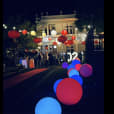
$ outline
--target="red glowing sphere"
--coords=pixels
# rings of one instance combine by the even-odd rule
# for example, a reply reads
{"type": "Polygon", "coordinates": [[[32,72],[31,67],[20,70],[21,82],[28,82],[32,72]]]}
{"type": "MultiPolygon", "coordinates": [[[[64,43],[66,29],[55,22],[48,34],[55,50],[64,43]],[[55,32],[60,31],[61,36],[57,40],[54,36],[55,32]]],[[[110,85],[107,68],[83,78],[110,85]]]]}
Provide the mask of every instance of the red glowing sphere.
{"type": "Polygon", "coordinates": [[[47,39],[50,41],[53,39],[50,37],[47,39]]]}
{"type": "Polygon", "coordinates": [[[65,36],[66,35],[68,34],[67,30],[64,30],[60,33],[65,36]]]}
{"type": "Polygon", "coordinates": [[[24,35],[28,34],[27,33],[27,30],[23,30],[22,33],[24,35]]]}
{"type": "Polygon", "coordinates": [[[73,105],[78,103],[81,99],[83,95],[83,90],[81,85],[80,84],[80,83],[73,79],[69,78],[66,78],[64,79],[59,83],[57,87],[56,92],[57,97],[60,102],[66,105],[73,105]]]}
{"type": "Polygon", "coordinates": [[[42,42],[42,39],[40,38],[35,38],[33,39],[34,43],[38,43],[42,42]]]}
{"type": "Polygon", "coordinates": [[[58,41],[64,43],[67,39],[67,37],[63,36],[59,36],[58,39],[58,41]]]}
{"type": "Polygon", "coordinates": [[[75,40],[77,38],[74,36],[72,36],[72,40],[75,40]]]}
{"type": "Polygon", "coordinates": [[[82,65],[80,64],[76,64],[75,67],[77,71],[79,71],[82,65]]]}
{"type": "Polygon", "coordinates": [[[69,72],[75,68],[70,68],[67,73],[68,77],[69,76],[69,72]]]}
{"type": "Polygon", "coordinates": [[[20,33],[19,32],[15,30],[12,30],[8,32],[9,39],[10,38],[15,39],[19,37],[20,37],[20,33]]]}
{"type": "Polygon", "coordinates": [[[53,42],[53,45],[57,45],[57,42],[53,42]]]}
{"type": "Polygon", "coordinates": [[[84,41],[82,41],[82,45],[85,45],[87,43],[84,41]]]}
{"type": "Polygon", "coordinates": [[[88,77],[92,75],[93,71],[93,69],[91,65],[87,64],[83,64],[80,69],[80,75],[84,77],[88,77]]]}

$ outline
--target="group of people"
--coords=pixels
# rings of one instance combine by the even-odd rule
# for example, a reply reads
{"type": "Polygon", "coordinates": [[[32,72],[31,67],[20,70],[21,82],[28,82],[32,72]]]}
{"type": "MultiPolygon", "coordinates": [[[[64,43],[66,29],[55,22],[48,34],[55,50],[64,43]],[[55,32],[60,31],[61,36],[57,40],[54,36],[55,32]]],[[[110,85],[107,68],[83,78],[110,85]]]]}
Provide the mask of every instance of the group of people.
{"type": "Polygon", "coordinates": [[[44,67],[48,67],[50,65],[54,65],[61,64],[62,60],[63,61],[61,57],[58,57],[60,56],[56,54],[56,55],[51,54],[53,53],[44,53],[46,54],[39,52],[41,53],[38,53],[33,56],[28,56],[20,57],[19,60],[19,64],[23,66],[25,68],[35,68],[44,67]]]}

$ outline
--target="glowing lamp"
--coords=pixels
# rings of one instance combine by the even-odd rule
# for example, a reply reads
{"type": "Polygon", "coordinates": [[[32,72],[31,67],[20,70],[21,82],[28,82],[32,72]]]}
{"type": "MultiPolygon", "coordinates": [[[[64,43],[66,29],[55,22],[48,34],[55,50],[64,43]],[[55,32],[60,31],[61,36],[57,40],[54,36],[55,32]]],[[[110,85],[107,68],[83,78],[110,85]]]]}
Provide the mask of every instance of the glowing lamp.
{"type": "Polygon", "coordinates": [[[67,30],[63,30],[61,33],[63,36],[68,34],[67,30]]]}
{"type": "Polygon", "coordinates": [[[59,36],[58,39],[58,41],[64,43],[67,39],[67,37],[63,36],[59,36]]]}
{"type": "Polygon", "coordinates": [[[67,62],[63,62],[65,63],[62,63],[62,68],[66,69],[68,67],[68,63],[67,62]]]}
{"type": "Polygon", "coordinates": [[[61,79],[57,80],[54,84],[53,89],[56,94],[56,89],[58,85],[63,79],[61,79]]]}
{"type": "Polygon", "coordinates": [[[77,38],[74,36],[72,36],[72,40],[75,40],[77,38]]]}
{"type": "Polygon", "coordinates": [[[75,68],[75,66],[71,64],[67,67],[68,70],[72,68],[76,69],[75,68]]]}
{"type": "Polygon", "coordinates": [[[47,39],[50,41],[53,39],[50,37],[47,39]]]}
{"type": "Polygon", "coordinates": [[[36,32],[34,31],[32,31],[30,32],[31,36],[36,36],[36,32]]]}
{"type": "Polygon", "coordinates": [[[38,43],[42,42],[42,39],[40,38],[34,38],[33,41],[34,43],[38,43]]]}
{"type": "Polygon", "coordinates": [[[93,69],[91,65],[87,64],[83,64],[80,69],[80,75],[86,78],[86,77],[90,77],[92,75],[93,71],[93,69]]]}
{"type": "Polygon", "coordinates": [[[39,102],[38,101],[35,107],[35,114],[62,114],[62,109],[60,103],[55,99],[51,97],[44,97],[46,98],[42,98],[39,102]]]}
{"type": "Polygon", "coordinates": [[[57,97],[60,102],[66,105],[73,105],[78,103],[81,99],[83,94],[83,90],[80,84],[80,83],[73,79],[69,78],[66,78],[64,79],[59,83],[57,87],[56,94],[57,97]]]}
{"type": "Polygon", "coordinates": [[[73,69],[69,71],[68,76],[71,77],[74,75],[79,75],[79,72],[77,70],[73,69]]]}
{"type": "Polygon", "coordinates": [[[57,32],[54,30],[52,30],[51,33],[52,36],[56,36],[57,32]]]}
{"type": "Polygon", "coordinates": [[[46,34],[43,30],[42,35],[42,37],[46,37],[46,34]]]}
{"type": "Polygon", "coordinates": [[[80,64],[80,61],[75,59],[76,60],[73,60],[71,64],[74,66],[77,64],[80,64]]]}
{"type": "Polygon", "coordinates": [[[82,65],[80,64],[76,64],[75,67],[76,70],[79,71],[80,71],[80,69],[82,65]]]}
{"type": "Polygon", "coordinates": [[[24,35],[28,34],[27,33],[27,30],[23,30],[22,33],[24,35]]]}
{"type": "Polygon", "coordinates": [[[19,32],[15,30],[12,30],[8,32],[9,39],[10,38],[15,39],[19,37],[20,37],[20,33],[19,32]]]}
{"type": "Polygon", "coordinates": [[[53,45],[57,45],[57,42],[53,42],[53,45]]]}
{"type": "Polygon", "coordinates": [[[81,76],[77,75],[74,75],[70,77],[80,83],[81,87],[83,84],[83,80],[81,76]]]}

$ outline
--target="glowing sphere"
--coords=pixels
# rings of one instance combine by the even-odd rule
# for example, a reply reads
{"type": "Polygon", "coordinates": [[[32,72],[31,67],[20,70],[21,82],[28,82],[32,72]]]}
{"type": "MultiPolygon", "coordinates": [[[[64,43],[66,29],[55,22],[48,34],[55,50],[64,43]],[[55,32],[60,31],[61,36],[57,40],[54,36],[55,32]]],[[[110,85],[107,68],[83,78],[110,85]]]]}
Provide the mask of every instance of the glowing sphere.
{"type": "Polygon", "coordinates": [[[76,64],[75,67],[76,70],[79,71],[80,71],[80,69],[82,65],[80,64],[76,64]]]}
{"type": "Polygon", "coordinates": [[[42,37],[46,37],[46,34],[43,30],[42,35],[42,37]]]}
{"type": "Polygon", "coordinates": [[[55,99],[50,97],[47,97],[43,98],[36,104],[35,109],[35,114],[62,114],[62,111],[60,103],[55,99]]]}
{"type": "Polygon", "coordinates": [[[54,30],[52,30],[51,33],[52,36],[56,36],[57,32],[54,30]]]}
{"type": "Polygon", "coordinates": [[[62,68],[66,69],[68,67],[68,63],[67,62],[63,62],[65,63],[62,63],[62,68]]]}
{"type": "Polygon", "coordinates": [[[80,69],[80,75],[84,77],[88,77],[92,75],[93,71],[93,69],[91,65],[87,64],[83,64],[80,69]]]}
{"type": "Polygon", "coordinates": [[[77,70],[73,69],[69,71],[68,76],[70,77],[74,75],[79,75],[79,72],[77,70]]]}
{"type": "Polygon", "coordinates": [[[60,33],[63,35],[67,35],[68,34],[67,30],[64,30],[60,33]]]}
{"type": "Polygon", "coordinates": [[[56,89],[58,85],[63,79],[61,79],[57,80],[54,84],[53,89],[56,94],[56,89]]]}
{"type": "Polygon", "coordinates": [[[24,35],[28,34],[27,33],[27,30],[23,30],[22,33],[24,35]]]}
{"type": "Polygon", "coordinates": [[[76,60],[73,60],[71,64],[75,66],[76,64],[80,64],[80,61],[75,59],[76,60]]]}
{"type": "Polygon", "coordinates": [[[72,68],[76,69],[75,68],[75,66],[71,64],[67,67],[68,70],[72,68]]]}
{"type": "Polygon", "coordinates": [[[81,76],[77,75],[73,75],[72,77],[71,75],[71,78],[79,82],[81,86],[82,84],[83,86],[83,80],[81,76]]]}
{"type": "Polygon", "coordinates": [[[81,61],[78,57],[74,58],[79,61],[81,61]]]}
{"type": "Polygon", "coordinates": [[[30,33],[32,36],[36,36],[36,32],[35,31],[31,31],[30,33]]]}
{"type": "Polygon", "coordinates": [[[80,84],[80,83],[73,79],[69,78],[66,78],[64,79],[58,84],[56,93],[58,100],[62,103],[66,105],[73,105],[78,103],[81,99],[83,94],[83,90],[80,84]]]}

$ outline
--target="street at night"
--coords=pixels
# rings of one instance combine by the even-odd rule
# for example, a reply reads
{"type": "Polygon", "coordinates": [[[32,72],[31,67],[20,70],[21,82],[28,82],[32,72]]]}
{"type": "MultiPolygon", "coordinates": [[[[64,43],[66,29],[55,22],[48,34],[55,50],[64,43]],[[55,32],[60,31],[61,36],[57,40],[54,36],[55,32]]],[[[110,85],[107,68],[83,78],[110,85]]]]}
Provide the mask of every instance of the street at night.
{"type": "Polygon", "coordinates": [[[3,0],[3,18],[2,29],[3,33],[2,44],[2,57],[3,59],[1,64],[3,67],[3,74],[2,78],[3,84],[3,114],[104,114],[104,0],[72,0],[68,1],[64,0],[56,0],[54,1],[50,0],[46,1],[30,0],[13,0],[11,1],[7,0],[3,0]]]}
{"type": "MultiPolygon", "coordinates": [[[[21,82],[16,84],[13,86],[9,88],[7,87],[6,89],[4,86],[4,114],[34,114],[36,102],[37,103],[41,98],[46,97],[52,97],[57,99],[56,95],[53,90],[53,87],[54,83],[57,79],[61,79],[66,78],[68,77],[67,73],[67,69],[63,69],[61,65],[53,65],[55,66],[46,67],[48,68],[44,71],[26,79],[21,82]]],[[[103,61],[104,63],[103,57],[104,52],[95,52],[97,53],[92,55],[94,56],[90,58],[91,61],[89,61],[93,67],[93,74],[91,77],[87,78],[83,78],[83,96],[81,100],[78,104],[72,106],[68,106],[64,105],[61,103],[62,109],[62,114],[82,114],[86,113],[91,114],[103,114],[104,108],[103,110],[104,98],[104,66],[103,61]]],[[[4,78],[4,81],[9,80],[16,77],[17,76],[11,76],[5,80],[4,78]]],[[[45,69],[43,68],[39,68],[39,70],[41,69],[45,69]]]]}

